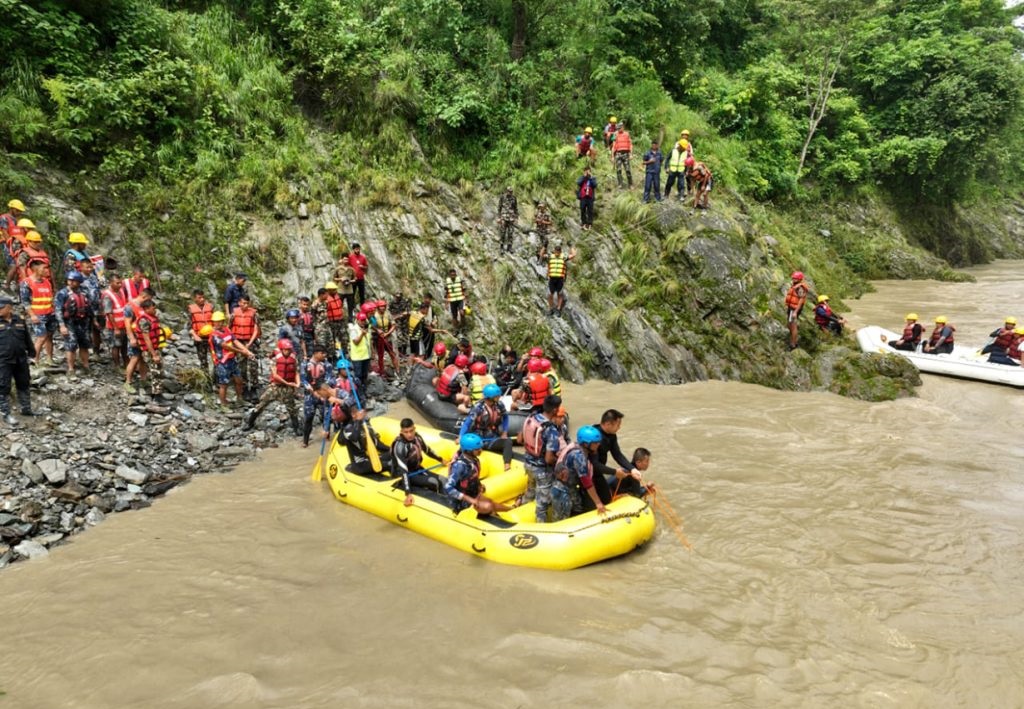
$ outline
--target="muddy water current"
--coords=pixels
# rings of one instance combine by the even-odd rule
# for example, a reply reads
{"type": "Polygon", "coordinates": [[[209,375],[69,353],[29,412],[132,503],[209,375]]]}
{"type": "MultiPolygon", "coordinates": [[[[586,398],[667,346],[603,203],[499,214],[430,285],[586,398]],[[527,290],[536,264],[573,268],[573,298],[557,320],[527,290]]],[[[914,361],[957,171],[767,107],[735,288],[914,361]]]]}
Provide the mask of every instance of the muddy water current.
{"type": "MultiPolygon", "coordinates": [[[[623,448],[644,444],[654,452],[651,477],[684,520],[691,552],[663,524],[650,544],[625,558],[570,572],[545,572],[489,564],[340,504],[307,477],[319,450],[283,447],[229,474],[197,478],[144,511],[115,515],[43,560],[15,565],[1,573],[0,707],[34,708],[507,707],[1018,707],[1024,705],[1024,391],[927,376],[919,398],[879,404],[723,382],[671,386],[590,384],[566,389],[575,423],[593,420],[609,405],[624,410],[623,448]]],[[[1024,264],[1005,262],[975,270],[977,284],[880,283],[877,292],[849,304],[853,323],[898,326],[907,310],[950,316],[962,341],[979,341],[1010,312],[1024,319],[1024,264]]]]}

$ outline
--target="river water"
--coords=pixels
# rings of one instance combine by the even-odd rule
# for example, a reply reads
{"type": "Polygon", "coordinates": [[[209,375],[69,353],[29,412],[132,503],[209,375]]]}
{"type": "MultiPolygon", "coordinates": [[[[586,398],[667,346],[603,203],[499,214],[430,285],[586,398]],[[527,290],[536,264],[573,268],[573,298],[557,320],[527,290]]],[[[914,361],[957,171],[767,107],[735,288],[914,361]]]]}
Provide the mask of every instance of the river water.
{"type": "MultiPolygon", "coordinates": [[[[566,389],[575,422],[593,420],[609,405],[624,410],[623,448],[644,444],[654,453],[651,476],[683,519],[691,552],[662,524],[651,545],[625,558],[570,572],[546,572],[489,564],[344,506],[307,478],[318,451],[283,447],[228,475],[200,477],[143,511],[117,515],[40,561],[16,565],[0,574],[2,645],[0,649],[0,705],[28,709],[340,707],[1019,707],[1024,705],[1024,445],[1020,436],[1024,393],[1008,388],[927,377],[919,398],[872,405],[825,394],[790,393],[735,383],[708,382],[674,387],[596,383],[566,389]]],[[[887,283],[854,305],[853,322],[898,326],[907,309],[949,316],[963,341],[980,340],[1009,313],[1024,316],[1024,266],[1006,262],[974,270],[977,284],[887,283]]]]}

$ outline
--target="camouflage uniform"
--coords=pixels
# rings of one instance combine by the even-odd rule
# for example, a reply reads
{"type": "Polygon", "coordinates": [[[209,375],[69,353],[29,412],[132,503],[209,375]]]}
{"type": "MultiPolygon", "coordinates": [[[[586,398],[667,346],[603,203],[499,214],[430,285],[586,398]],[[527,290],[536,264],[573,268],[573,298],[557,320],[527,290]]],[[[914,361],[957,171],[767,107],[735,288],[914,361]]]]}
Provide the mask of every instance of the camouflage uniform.
{"type": "MultiPolygon", "coordinates": [[[[155,353],[148,347],[141,347],[141,337],[140,342],[141,358],[148,368],[148,375],[150,382],[150,392],[153,397],[162,395],[164,371],[163,368],[163,357],[161,356],[158,362],[155,358],[155,353]]],[[[141,318],[137,324],[142,336],[148,338],[151,325],[151,322],[145,318],[141,318]]],[[[147,345],[151,342],[147,339],[147,345]]],[[[156,327],[160,327],[157,323],[156,327]]]]}
{"type": "Polygon", "coordinates": [[[547,250],[552,224],[552,219],[546,205],[538,205],[535,217],[535,230],[543,250],[547,250]]]}
{"type": "Polygon", "coordinates": [[[627,151],[620,151],[615,153],[614,160],[616,176],[619,187],[623,186],[622,172],[625,172],[628,181],[628,185],[632,188],[631,159],[631,153],[627,151]]]}
{"type": "Polygon", "coordinates": [[[297,413],[298,409],[297,392],[293,387],[277,384],[275,383],[268,386],[261,396],[258,403],[250,416],[254,419],[266,409],[269,404],[276,401],[284,404],[290,420],[297,433],[298,425],[297,413]]]}
{"type": "Polygon", "coordinates": [[[312,306],[311,311],[313,315],[316,343],[324,346],[327,351],[329,361],[333,363],[336,359],[335,337],[330,327],[326,311],[326,304],[318,300],[312,306]]]}
{"type": "Polygon", "coordinates": [[[408,324],[408,314],[412,312],[413,306],[411,302],[401,294],[397,294],[392,300],[388,308],[394,320],[396,327],[394,334],[396,341],[398,352],[404,356],[408,354],[410,336],[408,324]],[[406,317],[398,317],[404,313],[406,317]]]}
{"type": "Polygon", "coordinates": [[[518,217],[518,209],[516,197],[509,188],[500,198],[498,207],[499,217],[498,221],[501,235],[501,248],[511,253],[514,231],[518,217]]]}

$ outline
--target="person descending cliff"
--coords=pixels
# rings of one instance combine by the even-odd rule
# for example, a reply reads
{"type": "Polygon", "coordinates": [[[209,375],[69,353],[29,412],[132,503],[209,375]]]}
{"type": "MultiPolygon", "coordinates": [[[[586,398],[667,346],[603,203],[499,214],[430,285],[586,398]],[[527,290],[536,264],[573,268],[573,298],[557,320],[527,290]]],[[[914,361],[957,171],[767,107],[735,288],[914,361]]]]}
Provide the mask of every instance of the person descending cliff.
{"type": "MultiPolygon", "coordinates": [[[[591,166],[584,167],[583,175],[576,180],[576,196],[579,202],[580,208],[580,218],[581,228],[588,231],[592,229],[594,214],[594,208],[597,184],[597,179],[591,175],[591,166]]],[[[543,255],[539,257],[543,260],[543,255]]]]}
{"type": "Polygon", "coordinates": [[[575,142],[576,144],[576,159],[587,158],[591,166],[596,156],[595,141],[592,128],[588,126],[581,135],[576,136],[575,142]]]}
{"type": "Polygon", "coordinates": [[[814,310],[814,315],[815,321],[822,330],[829,331],[838,336],[842,335],[846,320],[833,312],[829,304],[829,295],[820,295],[817,299],[817,304],[814,310]]]}
{"type": "Polygon", "coordinates": [[[687,158],[692,158],[692,152],[689,141],[682,137],[674,145],[666,163],[666,170],[668,175],[664,192],[664,199],[669,198],[673,185],[677,187],[677,200],[681,201],[685,198],[686,188],[686,178],[688,170],[686,163],[687,158]]]}
{"type": "Polygon", "coordinates": [[[633,185],[631,170],[631,160],[633,147],[630,134],[623,122],[615,133],[615,137],[612,147],[617,182],[619,187],[623,188],[623,172],[625,172],[628,187],[631,189],[633,185]]]}
{"type": "Polygon", "coordinates": [[[549,257],[542,250],[542,257],[547,256],[548,294],[548,316],[560,316],[565,305],[564,285],[568,274],[568,263],[576,257],[576,250],[570,246],[570,251],[568,255],[563,255],[562,245],[555,245],[549,257]]]}
{"type": "Polygon", "coordinates": [[[789,349],[794,351],[798,346],[798,319],[811,289],[805,281],[803,271],[794,271],[791,275],[792,284],[787,292],[785,300],[788,330],[790,335],[789,342],[789,349]]]}
{"type": "Polygon", "coordinates": [[[610,116],[609,121],[604,128],[603,135],[605,146],[610,150],[613,144],[618,128],[618,122],[616,116],[610,116]]]}
{"type": "Polygon", "coordinates": [[[537,203],[534,221],[536,234],[540,243],[540,248],[538,251],[538,259],[540,263],[544,263],[540,258],[540,252],[546,249],[548,245],[549,236],[553,225],[553,220],[545,202],[541,201],[537,203]]]}
{"type": "Polygon", "coordinates": [[[512,187],[508,186],[500,198],[498,204],[498,224],[500,233],[501,249],[504,252],[512,253],[512,248],[514,233],[518,218],[518,204],[512,187]]]}

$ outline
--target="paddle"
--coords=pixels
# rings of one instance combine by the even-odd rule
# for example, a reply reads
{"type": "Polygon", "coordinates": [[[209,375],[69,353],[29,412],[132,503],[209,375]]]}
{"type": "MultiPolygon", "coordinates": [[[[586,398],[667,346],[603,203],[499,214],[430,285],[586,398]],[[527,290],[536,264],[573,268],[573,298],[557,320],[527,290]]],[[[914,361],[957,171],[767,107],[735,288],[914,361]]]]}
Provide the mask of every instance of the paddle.
{"type": "MultiPolygon", "coordinates": [[[[376,446],[376,438],[368,419],[364,419],[363,424],[366,441],[365,451],[370,462],[372,470],[377,473],[381,472],[383,468],[376,446]]],[[[352,379],[352,388],[351,392],[355,401],[358,410],[363,411],[357,392],[358,385],[356,381],[352,379]]],[[[349,368],[349,362],[344,359],[342,367],[351,379],[351,372],[349,368]]]]}
{"type": "MultiPolygon", "coordinates": [[[[325,452],[327,440],[329,436],[325,435],[322,439],[320,454],[316,465],[311,475],[312,482],[320,482],[322,478],[322,468],[326,466],[325,452]]],[[[329,413],[324,413],[324,429],[325,433],[329,431],[330,420],[329,413]]]]}

